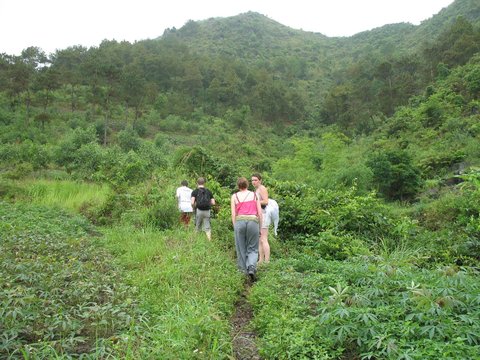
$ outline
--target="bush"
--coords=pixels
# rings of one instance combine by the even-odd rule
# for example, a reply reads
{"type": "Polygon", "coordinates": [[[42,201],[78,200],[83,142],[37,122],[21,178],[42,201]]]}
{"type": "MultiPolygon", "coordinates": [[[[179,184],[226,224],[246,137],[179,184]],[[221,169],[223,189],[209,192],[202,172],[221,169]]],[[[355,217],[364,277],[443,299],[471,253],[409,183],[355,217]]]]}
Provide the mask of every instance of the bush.
{"type": "Polygon", "coordinates": [[[334,235],[331,230],[327,231],[321,232],[315,236],[309,236],[304,239],[304,243],[306,248],[305,251],[308,253],[309,249],[322,258],[329,260],[344,260],[357,255],[364,255],[370,253],[363,242],[350,235],[341,235],[343,236],[334,235]]]}
{"type": "Polygon", "coordinates": [[[37,144],[29,140],[28,140],[18,144],[8,144],[0,145],[0,163],[6,164],[4,166],[9,166],[21,164],[30,164],[33,170],[38,170],[47,168],[52,158],[52,155],[49,148],[44,145],[37,144]]]}
{"type": "Polygon", "coordinates": [[[142,157],[134,151],[130,151],[126,156],[121,158],[119,162],[119,167],[117,171],[117,175],[120,180],[125,183],[130,185],[139,183],[147,179],[150,175],[149,163],[142,157]]]}
{"type": "Polygon", "coordinates": [[[95,143],[89,143],[83,145],[72,154],[72,162],[69,166],[70,171],[74,173],[75,177],[81,179],[93,180],[95,178],[95,174],[100,168],[104,156],[104,152],[103,148],[99,145],[95,143]]]}
{"type": "Polygon", "coordinates": [[[76,152],[78,150],[84,145],[93,143],[97,143],[97,137],[96,132],[94,127],[90,127],[86,129],[78,128],[71,131],[59,145],[56,149],[54,156],[54,159],[57,164],[66,168],[66,170],[70,172],[74,170],[78,164],[75,160],[76,152]]]}
{"type": "Polygon", "coordinates": [[[399,234],[395,230],[395,223],[402,219],[394,218],[386,206],[372,193],[365,195],[356,195],[356,188],[352,187],[349,191],[329,190],[316,190],[306,186],[286,182],[276,184],[274,191],[281,210],[281,219],[279,227],[279,232],[282,239],[287,240],[299,239],[308,236],[316,236],[323,231],[330,231],[333,235],[340,236],[347,234],[372,244],[383,238],[398,238],[399,234]]]}
{"type": "Polygon", "coordinates": [[[142,140],[140,138],[136,130],[134,130],[132,126],[127,128],[128,129],[122,130],[117,134],[117,138],[118,144],[123,151],[127,152],[132,151],[130,150],[136,151],[140,148],[142,140]]]}
{"type": "Polygon", "coordinates": [[[389,200],[412,200],[421,188],[422,182],[419,169],[413,165],[412,160],[408,153],[402,150],[379,152],[371,156],[367,161],[367,165],[372,171],[374,184],[376,184],[379,192],[389,200]]]}
{"type": "Polygon", "coordinates": [[[171,229],[178,225],[179,213],[175,201],[170,200],[166,199],[160,199],[163,200],[155,204],[146,211],[145,218],[145,224],[158,229],[163,230],[171,229]]]}
{"type": "Polygon", "coordinates": [[[174,166],[180,166],[184,168],[187,173],[192,173],[196,177],[201,176],[205,177],[209,175],[216,179],[221,185],[231,188],[235,187],[238,172],[229,164],[212,155],[204,148],[198,146],[193,148],[184,148],[177,151],[174,160],[174,166]]]}

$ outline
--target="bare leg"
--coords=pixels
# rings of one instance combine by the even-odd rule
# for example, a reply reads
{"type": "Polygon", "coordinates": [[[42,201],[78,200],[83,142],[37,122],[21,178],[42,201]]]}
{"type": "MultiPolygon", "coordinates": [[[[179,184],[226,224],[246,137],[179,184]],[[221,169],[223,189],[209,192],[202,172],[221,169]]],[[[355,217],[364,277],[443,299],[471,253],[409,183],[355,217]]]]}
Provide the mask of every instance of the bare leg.
{"type": "Polygon", "coordinates": [[[259,264],[263,262],[264,262],[268,263],[270,259],[270,247],[268,241],[268,228],[262,228],[260,232],[259,251],[259,264]]]}

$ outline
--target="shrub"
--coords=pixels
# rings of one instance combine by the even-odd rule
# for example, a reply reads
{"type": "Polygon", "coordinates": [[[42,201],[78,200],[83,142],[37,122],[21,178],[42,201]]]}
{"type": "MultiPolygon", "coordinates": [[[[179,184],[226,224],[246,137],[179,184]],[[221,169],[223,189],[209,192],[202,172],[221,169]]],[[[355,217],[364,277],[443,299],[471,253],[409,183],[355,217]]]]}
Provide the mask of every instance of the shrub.
{"type": "Polygon", "coordinates": [[[49,148],[44,145],[37,144],[29,140],[28,140],[18,144],[8,144],[0,145],[0,162],[5,164],[7,166],[29,163],[34,171],[47,168],[52,158],[52,155],[49,148]]]}
{"type": "Polygon", "coordinates": [[[412,200],[421,188],[422,182],[419,169],[413,165],[412,160],[408,153],[402,150],[379,152],[372,155],[367,162],[367,166],[373,171],[373,182],[378,186],[378,191],[388,199],[393,200],[412,200]]]}
{"type": "Polygon", "coordinates": [[[314,253],[320,256],[324,259],[331,260],[344,260],[357,255],[364,255],[370,253],[363,242],[348,234],[340,236],[333,234],[331,230],[327,231],[321,232],[314,236],[309,236],[304,239],[305,247],[306,247],[305,251],[313,250],[314,253]]]}
{"type": "Polygon", "coordinates": [[[136,151],[140,148],[142,140],[140,138],[136,130],[134,130],[132,126],[127,128],[128,129],[122,130],[117,134],[117,138],[118,144],[123,151],[127,152],[132,151],[130,150],[136,151]]]}
{"type": "Polygon", "coordinates": [[[173,197],[169,197],[168,199],[163,199],[146,210],[145,219],[146,224],[158,229],[163,230],[171,229],[175,227],[178,223],[178,210],[175,201],[172,201],[173,197]]]}
{"type": "Polygon", "coordinates": [[[58,146],[54,154],[54,159],[57,164],[66,168],[70,172],[74,170],[76,165],[78,165],[75,161],[76,151],[80,149],[84,145],[97,142],[97,137],[96,132],[94,127],[90,127],[85,129],[78,128],[70,131],[65,138],[58,146]]]}
{"type": "Polygon", "coordinates": [[[231,165],[212,155],[205,149],[199,146],[192,148],[183,148],[177,151],[174,160],[174,165],[183,167],[187,173],[192,173],[195,177],[209,175],[215,178],[222,185],[227,187],[234,188],[237,180],[238,173],[231,165]]]}
{"type": "Polygon", "coordinates": [[[397,238],[398,234],[394,230],[394,224],[401,219],[394,219],[387,207],[372,193],[365,195],[356,195],[356,188],[352,187],[349,191],[331,190],[316,190],[306,186],[293,183],[276,183],[274,190],[281,209],[280,234],[281,238],[287,240],[297,239],[307,236],[315,236],[324,231],[330,231],[333,235],[340,236],[349,234],[355,238],[362,239],[372,244],[381,239],[387,237],[397,238]]]}

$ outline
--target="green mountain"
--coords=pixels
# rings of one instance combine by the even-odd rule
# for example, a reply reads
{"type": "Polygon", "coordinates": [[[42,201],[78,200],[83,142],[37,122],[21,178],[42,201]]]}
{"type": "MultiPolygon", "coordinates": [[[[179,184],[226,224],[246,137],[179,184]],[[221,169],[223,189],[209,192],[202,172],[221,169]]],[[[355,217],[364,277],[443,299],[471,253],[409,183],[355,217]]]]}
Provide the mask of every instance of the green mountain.
{"type": "MultiPolygon", "coordinates": [[[[273,161],[293,148],[283,140],[296,133],[317,133],[322,129],[333,126],[351,138],[372,134],[403,106],[425,93],[426,88],[458,67],[466,64],[480,49],[479,4],[473,1],[457,0],[447,8],[418,26],[407,24],[388,25],[347,38],[329,38],[324,35],[292,29],[262,15],[251,12],[228,18],[214,18],[198,22],[190,21],[180,29],[169,29],[159,39],[139,41],[135,43],[106,41],[93,48],[71,47],[47,56],[38,48],[25,49],[21,56],[0,55],[0,88],[3,106],[2,123],[7,127],[0,138],[3,143],[21,143],[28,140],[39,143],[58,142],[70,128],[86,128],[93,124],[101,145],[121,145],[125,150],[139,149],[139,138],[171,143],[172,147],[206,145],[210,142],[208,131],[213,129],[221,134],[214,148],[227,158],[236,151],[229,148],[229,143],[237,146],[242,154],[251,155],[259,145],[265,151],[256,159],[254,167],[271,170],[273,161]],[[235,135],[241,129],[257,129],[248,141],[235,135]],[[265,130],[271,138],[278,139],[277,144],[263,141],[261,135],[265,130]]],[[[66,158],[60,161],[64,166],[70,160],[66,158]]]]}
{"type": "Polygon", "coordinates": [[[408,50],[412,51],[417,50],[427,41],[434,39],[440,33],[453,24],[457,17],[462,16],[474,25],[478,25],[480,21],[480,4],[473,0],[457,0],[434,16],[425,20],[418,26],[406,23],[390,24],[349,37],[327,37],[319,33],[310,32],[292,29],[258,13],[250,12],[227,18],[212,18],[201,21],[189,21],[180,29],[167,29],[160,39],[175,37],[184,40],[188,46],[196,52],[211,56],[219,55],[224,56],[232,56],[249,62],[262,61],[269,61],[273,58],[286,55],[303,57],[316,61],[321,61],[322,55],[328,59],[332,58],[337,61],[349,57],[355,58],[361,50],[374,50],[385,55],[390,55],[408,50]]]}
{"type": "Polygon", "coordinates": [[[180,29],[168,29],[158,41],[176,39],[186,45],[193,53],[204,57],[233,59],[249,66],[264,68],[272,78],[288,83],[288,87],[292,87],[307,101],[301,119],[311,118],[324,123],[339,123],[348,128],[356,128],[375,113],[392,114],[395,107],[406,103],[410,96],[419,94],[435,77],[437,64],[444,63],[450,66],[464,64],[478,49],[480,9],[478,2],[467,0],[458,0],[418,26],[404,23],[388,25],[345,38],[330,38],[321,34],[291,29],[261,14],[250,12],[227,18],[213,18],[199,22],[190,21],[180,29]],[[461,56],[452,54],[454,47],[462,47],[461,56]],[[352,108],[356,109],[352,115],[352,108]]]}

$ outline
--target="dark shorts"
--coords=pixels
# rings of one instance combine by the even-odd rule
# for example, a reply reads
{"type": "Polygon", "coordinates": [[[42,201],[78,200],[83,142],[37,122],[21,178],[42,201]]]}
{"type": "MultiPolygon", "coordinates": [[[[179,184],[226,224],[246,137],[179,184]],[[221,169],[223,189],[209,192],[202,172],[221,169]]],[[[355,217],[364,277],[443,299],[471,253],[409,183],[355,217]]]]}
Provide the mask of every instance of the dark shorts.
{"type": "Polygon", "coordinates": [[[192,213],[190,212],[181,212],[180,219],[180,221],[186,225],[188,225],[190,221],[192,213]]]}

